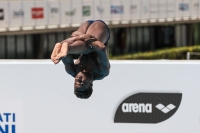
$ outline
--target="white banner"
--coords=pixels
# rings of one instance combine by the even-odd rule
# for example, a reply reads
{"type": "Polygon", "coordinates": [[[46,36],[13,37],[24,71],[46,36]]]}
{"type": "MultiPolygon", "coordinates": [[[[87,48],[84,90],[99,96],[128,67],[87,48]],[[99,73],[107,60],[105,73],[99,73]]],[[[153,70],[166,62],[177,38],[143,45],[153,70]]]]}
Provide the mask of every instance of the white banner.
{"type": "Polygon", "coordinates": [[[47,5],[46,1],[42,1],[43,0],[39,1],[35,1],[35,5],[37,5],[31,9],[32,13],[32,19],[35,20],[36,20],[36,25],[41,26],[43,26],[47,24],[47,5]]]}
{"type": "Polygon", "coordinates": [[[183,17],[190,17],[191,16],[191,12],[192,8],[191,10],[192,0],[182,0],[182,3],[181,8],[183,12],[183,17]]]}
{"type": "Polygon", "coordinates": [[[48,8],[47,12],[48,16],[47,19],[48,17],[48,25],[58,25],[60,22],[60,11],[59,2],[57,1],[48,1],[48,8]]]}
{"type": "Polygon", "coordinates": [[[184,5],[183,7],[183,0],[176,0],[176,8],[175,6],[176,12],[176,18],[182,18],[184,10],[186,10],[185,7],[184,5]]]}
{"type": "Polygon", "coordinates": [[[88,20],[93,20],[94,18],[94,1],[92,0],[83,0],[82,11],[83,18],[83,22],[87,21],[88,20]]]}
{"type": "Polygon", "coordinates": [[[124,13],[122,15],[122,20],[131,20],[131,11],[130,13],[131,9],[131,0],[121,0],[123,7],[124,13]]]}
{"type": "Polygon", "coordinates": [[[110,12],[111,14],[111,20],[121,20],[121,17],[124,13],[124,8],[122,4],[121,5],[121,0],[111,0],[110,12]]]}
{"type": "MultiPolygon", "coordinates": [[[[111,69],[108,76],[101,80],[97,80],[93,82],[93,93],[89,99],[78,99],[74,93],[74,78],[66,72],[62,62],[56,65],[49,60],[42,61],[36,60],[0,60],[0,85],[1,95],[0,99],[1,115],[0,124],[5,123],[11,125],[6,119],[6,114],[10,113],[13,115],[7,115],[10,119],[8,120],[16,126],[16,132],[0,132],[3,133],[24,133],[18,130],[23,128],[25,133],[200,133],[200,90],[199,86],[200,80],[200,61],[175,61],[171,60],[141,61],[110,61],[111,69]],[[134,122],[114,122],[118,107],[121,111],[126,109],[119,105],[124,103],[124,101],[129,104],[129,112],[124,111],[120,113],[122,117],[126,118],[132,113],[136,117],[131,117],[134,122]],[[153,121],[159,118],[165,118],[158,122],[153,121]],[[148,122],[136,122],[139,120],[148,120],[148,122]],[[172,94],[178,94],[179,96],[172,94]]],[[[3,129],[6,130],[4,125],[3,129]]]]}
{"type": "Polygon", "coordinates": [[[8,5],[7,1],[0,1],[0,28],[4,28],[8,27],[8,5]]]}
{"type": "Polygon", "coordinates": [[[9,27],[18,27],[22,26],[22,21],[24,18],[24,11],[22,7],[22,2],[20,1],[9,1],[9,27]]]}
{"type": "Polygon", "coordinates": [[[140,0],[141,10],[140,9],[141,13],[141,19],[149,19],[149,0],[140,0]]]}
{"type": "Polygon", "coordinates": [[[110,21],[111,19],[111,5],[110,0],[101,0],[102,5],[101,3],[101,5],[103,9],[102,16],[102,20],[105,21],[110,21]]]}
{"type": "Polygon", "coordinates": [[[72,6],[71,10],[75,13],[74,14],[71,19],[72,19],[71,23],[74,24],[81,24],[82,20],[83,20],[82,17],[82,1],[80,0],[72,0],[71,3],[72,1],[71,6],[72,4],[71,8],[72,6]]]}
{"type": "Polygon", "coordinates": [[[34,26],[35,24],[35,19],[32,18],[32,8],[36,7],[35,6],[35,2],[33,1],[23,1],[22,7],[23,5],[23,10],[25,11],[24,14],[23,24],[21,25],[26,26],[34,26]]]}
{"type": "Polygon", "coordinates": [[[140,13],[141,15],[140,10],[141,12],[140,0],[131,0],[130,9],[131,16],[132,20],[139,20],[140,18],[140,13]]]}
{"type": "Polygon", "coordinates": [[[68,0],[64,0],[66,1],[60,1],[60,18],[61,16],[60,20],[60,24],[67,25],[65,24],[69,25],[71,20],[71,15],[72,17],[75,13],[75,10],[72,10],[71,6],[71,2],[68,0]]]}
{"type": "Polygon", "coordinates": [[[199,0],[191,0],[191,17],[198,17],[199,13],[199,8],[200,10],[199,6],[200,7],[199,3],[200,5],[199,1],[200,2],[199,0]]]}
{"type": "Polygon", "coordinates": [[[158,5],[159,5],[158,9],[159,7],[158,17],[159,19],[163,19],[166,18],[167,14],[167,0],[158,0],[158,5]]]}
{"type": "Polygon", "coordinates": [[[167,18],[174,18],[176,14],[176,9],[175,11],[176,7],[176,3],[175,0],[167,0],[167,18]]]}
{"type": "Polygon", "coordinates": [[[103,12],[105,12],[104,6],[103,8],[102,5],[101,0],[94,0],[94,18],[95,20],[99,20],[103,18],[102,17],[103,12]]]}
{"type": "Polygon", "coordinates": [[[159,1],[161,0],[150,0],[149,3],[150,1],[149,6],[149,14],[151,19],[155,19],[158,18],[159,10],[159,1]]]}

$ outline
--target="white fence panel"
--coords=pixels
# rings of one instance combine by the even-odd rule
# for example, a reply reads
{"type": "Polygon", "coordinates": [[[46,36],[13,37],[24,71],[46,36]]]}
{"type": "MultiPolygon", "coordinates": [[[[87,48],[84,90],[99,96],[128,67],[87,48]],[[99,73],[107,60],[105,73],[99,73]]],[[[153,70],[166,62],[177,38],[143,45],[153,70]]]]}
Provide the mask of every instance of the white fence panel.
{"type": "Polygon", "coordinates": [[[167,18],[175,18],[176,14],[176,1],[174,0],[167,0],[167,18]]]}
{"type": "Polygon", "coordinates": [[[35,19],[33,19],[32,12],[32,8],[36,7],[35,6],[35,2],[33,1],[29,1],[25,0],[27,1],[24,0],[22,4],[24,13],[23,26],[26,26],[24,27],[29,26],[35,26],[35,19]]]}
{"type": "Polygon", "coordinates": [[[22,21],[24,18],[24,9],[22,7],[22,2],[20,1],[9,1],[9,26],[10,28],[15,27],[13,28],[21,27],[22,25],[22,21]]]}
{"type": "Polygon", "coordinates": [[[192,8],[192,0],[183,0],[182,4],[183,16],[183,17],[187,17],[188,21],[190,16],[191,16],[192,8]]]}
{"type": "Polygon", "coordinates": [[[121,2],[121,0],[111,0],[110,12],[111,14],[111,20],[121,20],[121,17],[124,13],[124,8],[121,2]]]}
{"type": "Polygon", "coordinates": [[[102,19],[102,15],[104,11],[105,13],[105,10],[102,6],[101,0],[94,0],[94,18],[95,20],[99,20],[102,19]]]}
{"type": "Polygon", "coordinates": [[[141,9],[140,0],[131,0],[131,8],[130,6],[131,10],[130,8],[131,16],[132,20],[139,20],[141,17],[140,18],[141,14],[140,16],[141,12],[140,13],[141,9]]]}
{"type": "Polygon", "coordinates": [[[82,12],[83,18],[83,22],[87,21],[88,20],[93,20],[94,18],[94,1],[92,0],[83,0],[82,12]]]}
{"type": "Polygon", "coordinates": [[[36,7],[32,8],[32,17],[35,21],[36,19],[36,25],[39,26],[46,26],[47,24],[47,2],[43,0],[39,1],[35,1],[35,6],[36,7]]]}
{"type": "Polygon", "coordinates": [[[158,0],[159,8],[158,6],[159,10],[159,16],[158,14],[159,19],[165,19],[167,15],[167,0],[158,0]]]}
{"type": "Polygon", "coordinates": [[[195,19],[197,19],[197,17],[199,16],[200,4],[199,6],[200,2],[199,0],[191,0],[191,17],[195,19]]]}
{"type": "Polygon", "coordinates": [[[60,21],[60,11],[61,13],[59,2],[57,1],[48,1],[48,8],[47,12],[48,16],[47,19],[48,17],[48,25],[59,25],[60,21]]]}
{"type": "Polygon", "coordinates": [[[182,16],[183,18],[183,13],[185,9],[183,2],[183,0],[176,0],[176,6],[175,4],[176,14],[176,20],[181,20],[182,16]]]}
{"type": "Polygon", "coordinates": [[[159,0],[150,0],[149,3],[150,1],[149,6],[149,13],[150,19],[157,19],[158,18],[159,10],[159,0]]]}
{"type": "Polygon", "coordinates": [[[66,27],[70,26],[71,21],[71,17],[75,14],[75,10],[72,9],[70,0],[63,0],[61,1],[60,2],[60,15],[61,19],[60,17],[60,23],[61,27],[64,26],[62,27],[66,27]]]}
{"type": "Polygon", "coordinates": [[[71,3],[71,8],[72,6],[71,10],[75,13],[71,16],[71,23],[74,24],[79,24],[83,21],[82,10],[82,0],[72,0],[71,3]]]}
{"type": "Polygon", "coordinates": [[[131,20],[131,0],[121,0],[123,6],[124,12],[122,16],[122,20],[128,21],[126,20],[131,20]]]}
{"type": "Polygon", "coordinates": [[[101,5],[102,7],[104,12],[102,12],[102,20],[107,22],[108,21],[112,20],[111,19],[111,1],[109,0],[101,0],[101,5]]]}
{"type": "Polygon", "coordinates": [[[141,15],[141,19],[145,19],[145,20],[149,19],[149,1],[151,0],[140,0],[141,10],[140,9],[141,15]]]}

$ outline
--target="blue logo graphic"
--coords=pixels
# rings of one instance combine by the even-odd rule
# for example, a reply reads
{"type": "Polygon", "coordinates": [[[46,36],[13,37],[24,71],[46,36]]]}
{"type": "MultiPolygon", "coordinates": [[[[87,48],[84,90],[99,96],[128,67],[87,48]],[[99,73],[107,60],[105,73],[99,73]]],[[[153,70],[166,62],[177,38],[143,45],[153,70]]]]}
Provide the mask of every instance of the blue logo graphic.
{"type": "Polygon", "coordinates": [[[15,113],[0,113],[0,133],[16,133],[16,127],[15,123],[16,121],[16,117],[15,113]],[[10,124],[11,123],[13,124],[10,124]]]}
{"type": "Polygon", "coordinates": [[[185,3],[180,3],[179,6],[179,10],[184,11],[190,10],[189,9],[189,4],[185,3]]]}
{"type": "Polygon", "coordinates": [[[123,14],[124,10],[123,6],[121,5],[119,6],[111,6],[111,14],[123,14]]]}

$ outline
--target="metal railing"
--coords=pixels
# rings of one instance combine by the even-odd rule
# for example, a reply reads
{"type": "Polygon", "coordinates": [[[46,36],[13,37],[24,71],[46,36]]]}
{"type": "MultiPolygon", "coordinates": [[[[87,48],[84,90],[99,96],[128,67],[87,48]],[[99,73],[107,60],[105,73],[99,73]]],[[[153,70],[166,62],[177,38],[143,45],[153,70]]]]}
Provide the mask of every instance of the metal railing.
{"type": "Polygon", "coordinates": [[[187,52],[187,60],[190,60],[190,56],[193,55],[195,55],[200,56],[200,53],[198,52],[187,52]]]}

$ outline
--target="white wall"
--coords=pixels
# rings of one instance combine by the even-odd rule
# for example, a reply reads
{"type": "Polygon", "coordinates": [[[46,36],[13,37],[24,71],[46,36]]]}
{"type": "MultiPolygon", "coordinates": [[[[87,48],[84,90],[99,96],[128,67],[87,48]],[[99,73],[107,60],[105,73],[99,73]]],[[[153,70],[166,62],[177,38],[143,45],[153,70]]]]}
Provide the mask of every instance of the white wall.
{"type": "MultiPolygon", "coordinates": [[[[111,61],[111,68],[110,75],[104,79],[99,81],[95,81],[93,87],[94,91],[92,96],[87,100],[78,99],[73,93],[73,78],[65,72],[63,63],[55,65],[49,60],[39,61],[30,60],[26,61],[14,60],[0,60],[0,90],[1,94],[0,99],[0,114],[7,112],[16,113],[16,120],[15,124],[17,128],[18,133],[87,133],[164,133],[200,133],[200,90],[199,86],[200,80],[200,62],[198,61],[111,61]],[[116,109],[123,100],[130,96],[140,92],[178,93],[182,93],[182,100],[179,108],[175,114],[172,117],[165,121],[157,124],[145,124],[123,123],[114,123],[114,117],[116,109]]],[[[1,127],[5,122],[0,121],[1,127]]]]}

